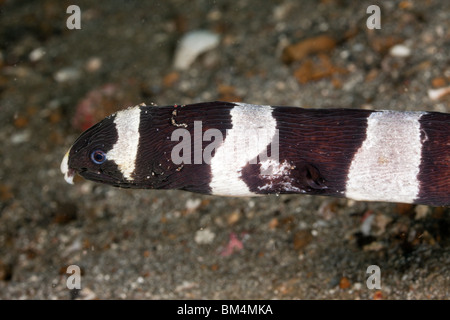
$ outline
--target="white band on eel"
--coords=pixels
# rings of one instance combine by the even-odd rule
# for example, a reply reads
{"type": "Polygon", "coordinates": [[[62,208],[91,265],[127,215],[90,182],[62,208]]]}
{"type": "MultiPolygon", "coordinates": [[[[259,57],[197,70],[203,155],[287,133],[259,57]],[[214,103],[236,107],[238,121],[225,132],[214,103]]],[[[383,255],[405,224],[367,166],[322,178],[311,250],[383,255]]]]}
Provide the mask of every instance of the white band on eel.
{"type": "Polygon", "coordinates": [[[420,170],[422,146],[420,125],[419,120],[425,112],[406,112],[382,111],[372,113],[369,117],[365,140],[355,155],[350,166],[346,189],[346,196],[353,199],[360,200],[389,201],[411,203],[416,199],[420,189],[420,183],[418,176],[420,170]]]}
{"type": "Polygon", "coordinates": [[[125,179],[130,180],[134,180],[132,175],[135,169],[136,158],[138,150],[139,140],[140,135],[139,131],[140,117],[140,108],[136,106],[117,112],[114,121],[117,131],[118,139],[111,150],[106,155],[107,159],[115,162],[125,179]]]}
{"type": "Polygon", "coordinates": [[[272,106],[253,105],[242,103],[235,103],[236,105],[231,111],[232,129],[227,131],[226,137],[222,145],[218,147],[215,155],[211,160],[211,171],[212,179],[210,185],[213,194],[227,196],[251,196],[255,194],[249,190],[248,186],[241,178],[241,171],[250,161],[258,156],[271,142],[276,133],[276,121],[272,116],[272,106]]]}

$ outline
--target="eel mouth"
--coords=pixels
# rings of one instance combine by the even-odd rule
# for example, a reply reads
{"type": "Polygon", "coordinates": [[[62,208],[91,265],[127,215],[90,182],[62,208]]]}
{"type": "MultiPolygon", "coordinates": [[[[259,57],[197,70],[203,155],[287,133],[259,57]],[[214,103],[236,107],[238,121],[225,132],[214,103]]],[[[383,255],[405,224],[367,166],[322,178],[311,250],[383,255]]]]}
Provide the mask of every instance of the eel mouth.
{"type": "Polygon", "coordinates": [[[68,164],[69,159],[69,155],[70,149],[69,149],[62,160],[60,168],[62,173],[64,174],[64,178],[68,184],[74,184],[73,181],[74,176],[76,171],[71,168],[69,168],[69,162],[68,164]]]}

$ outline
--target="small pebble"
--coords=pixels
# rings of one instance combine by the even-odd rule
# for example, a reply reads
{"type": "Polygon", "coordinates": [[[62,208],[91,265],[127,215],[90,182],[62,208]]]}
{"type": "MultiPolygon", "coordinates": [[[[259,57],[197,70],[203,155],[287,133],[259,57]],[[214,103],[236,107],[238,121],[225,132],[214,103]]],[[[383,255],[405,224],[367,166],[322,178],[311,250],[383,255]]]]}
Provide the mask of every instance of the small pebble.
{"type": "Polygon", "coordinates": [[[15,145],[23,143],[29,141],[30,137],[31,136],[30,131],[26,130],[12,135],[11,138],[11,143],[15,145]]]}
{"type": "Polygon", "coordinates": [[[180,74],[178,72],[174,71],[173,71],[164,76],[162,82],[164,87],[168,88],[173,86],[179,79],[180,78],[180,74]]]}
{"type": "Polygon", "coordinates": [[[328,35],[323,35],[315,37],[309,38],[295,44],[290,45],[286,47],[283,51],[282,55],[282,59],[284,63],[290,63],[294,61],[298,61],[303,59],[309,55],[321,53],[325,53],[329,52],[335,48],[336,44],[336,40],[332,37],[328,35]]]}
{"type": "Polygon", "coordinates": [[[102,59],[98,57],[92,57],[86,62],[85,66],[85,69],[89,72],[91,73],[96,71],[100,69],[102,65],[102,59]]]}
{"type": "Polygon", "coordinates": [[[383,299],[383,295],[381,291],[376,291],[373,295],[373,300],[381,300],[383,299]]]}
{"type": "Polygon", "coordinates": [[[274,8],[272,14],[275,21],[283,21],[292,11],[294,5],[293,2],[287,2],[279,5],[274,8]]]}
{"type": "Polygon", "coordinates": [[[270,227],[268,228],[272,230],[275,229],[277,227],[279,222],[277,218],[272,218],[268,225],[270,227]]]}
{"type": "Polygon", "coordinates": [[[13,123],[16,128],[21,129],[25,127],[29,124],[29,122],[28,118],[20,115],[17,115],[15,118],[13,123]]]}
{"type": "Polygon", "coordinates": [[[175,292],[179,292],[184,290],[188,290],[193,288],[199,285],[195,282],[191,281],[183,280],[181,284],[177,285],[175,288],[175,292]]]}
{"type": "Polygon", "coordinates": [[[429,207],[424,205],[419,205],[414,209],[415,213],[415,218],[416,220],[425,218],[428,214],[429,210],[428,211],[429,207]]]}
{"type": "Polygon", "coordinates": [[[411,49],[408,47],[402,44],[398,44],[393,46],[392,46],[389,51],[390,55],[396,57],[404,58],[410,56],[411,54],[411,49]]]}
{"type": "Polygon", "coordinates": [[[366,236],[368,236],[370,235],[370,231],[372,228],[372,223],[375,218],[375,215],[369,213],[362,223],[361,224],[361,233],[366,236]]]}
{"type": "Polygon", "coordinates": [[[29,57],[30,61],[32,62],[36,62],[42,59],[42,58],[46,53],[45,49],[41,47],[39,47],[30,52],[29,57]]]}
{"type": "Polygon", "coordinates": [[[376,241],[372,242],[371,243],[364,246],[363,245],[363,250],[366,251],[379,251],[383,249],[384,249],[385,246],[380,242],[376,241]]]}
{"type": "Polygon", "coordinates": [[[70,67],[65,68],[61,69],[54,74],[54,78],[56,81],[61,83],[70,81],[77,80],[81,75],[80,71],[76,68],[70,67]]]}
{"type": "MultiPolygon", "coordinates": [[[[374,38],[370,39],[370,46],[377,52],[381,54],[383,54],[389,52],[391,48],[398,44],[403,42],[404,40],[403,39],[396,36],[390,35],[386,36],[375,36],[374,38]]],[[[362,46],[363,50],[364,46],[362,46]]]]}
{"type": "Polygon", "coordinates": [[[227,217],[227,221],[229,225],[232,225],[236,223],[240,218],[240,212],[239,210],[235,210],[227,217]]]}
{"type": "Polygon", "coordinates": [[[193,199],[188,199],[186,202],[186,208],[188,212],[192,212],[196,210],[201,204],[201,200],[200,198],[197,198],[193,199]]]}
{"type": "Polygon", "coordinates": [[[195,235],[195,237],[194,239],[197,244],[211,244],[215,237],[215,234],[210,230],[206,228],[207,229],[198,230],[195,235]]]}
{"type": "Polygon", "coordinates": [[[450,93],[450,86],[446,87],[437,89],[429,89],[428,91],[428,95],[431,100],[435,101],[440,99],[446,95],[450,93]]]}
{"type": "Polygon", "coordinates": [[[383,214],[376,214],[375,217],[374,225],[376,228],[377,229],[376,232],[371,232],[372,235],[379,235],[384,234],[389,223],[391,223],[393,219],[387,215],[383,214]]]}
{"type": "Polygon", "coordinates": [[[342,289],[348,289],[351,285],[351,283],[347,277],[342,277],[339,282],[339,287],[342,289]]]}
{"type": "Polygon", "coordinates": [[[82,288],[77,298],[79,300],[93,300],[97,299],[97,294],[96,296],[95,292],[90,289],[85,287],[86,288],[82,288]]]}
{"type": "Polygon", "coordinates": [[[444,87],[446,84],[447,83],[444,77],[437,77],[432,80],[432,86],[436,88],[444,87]]]}
{"type": "Polygon", "coordinates": [[[357,282],[353,284],[353,290],[361,290],[362,286],[362,284],[358,282],[357,282]]]}
{"type": "Polygon", "coordinates": [[[141,284],[145,282],[144,278],[142,277],[138,277],[137,279],[137,283],[141,284]]]}
{"type": "Polygon", "coordinates": [[[10,185],[0,184],[0,200],[1,202],[5,202],[10,200],[14,198],[14,193],[13,195],[10,185]]]}
{"type": "Polygon", "coordinates": [[[297,232],[296,232],[294,236],[293,242],[293,246],[296,251],[301,250],[304,248],[312,241],[313,237],[310,230],[301,230],[297,232]]]}

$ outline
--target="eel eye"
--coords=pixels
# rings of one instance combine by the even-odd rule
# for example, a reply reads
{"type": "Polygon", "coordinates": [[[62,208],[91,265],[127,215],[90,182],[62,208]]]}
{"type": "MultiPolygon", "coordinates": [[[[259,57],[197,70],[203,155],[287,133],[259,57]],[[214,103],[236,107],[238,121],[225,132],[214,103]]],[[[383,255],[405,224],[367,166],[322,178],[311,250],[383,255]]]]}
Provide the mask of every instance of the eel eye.
{"type": "Polygon", "coordinates": [[[101,150],[96,150],[92,152],[90,156],[91,160],[96,164],[101,164],[105,162],[106,160],[106,154],[101,150]]]}

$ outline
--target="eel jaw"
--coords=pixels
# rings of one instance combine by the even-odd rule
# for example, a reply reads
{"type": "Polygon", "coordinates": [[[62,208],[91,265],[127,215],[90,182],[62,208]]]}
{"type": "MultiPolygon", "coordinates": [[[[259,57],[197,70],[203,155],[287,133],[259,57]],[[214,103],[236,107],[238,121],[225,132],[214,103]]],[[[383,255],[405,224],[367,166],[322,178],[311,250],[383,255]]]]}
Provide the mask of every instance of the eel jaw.
{"type": "Polygon", "coordinates": [[[64,174],[64,178],[68,184],[74,184],[73,182],[74,174],[75,176],[75,171],[69,167],[68,160],[69,162],[69,155],[70,149],[69,149],[62,160],[60,168],[62,173],[64,174]]]}

